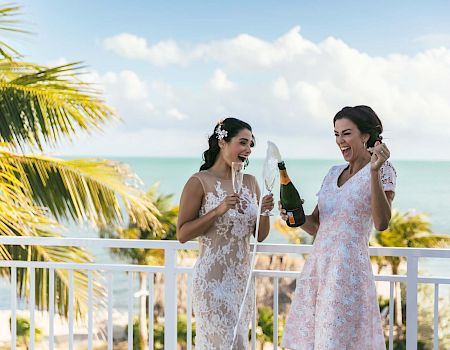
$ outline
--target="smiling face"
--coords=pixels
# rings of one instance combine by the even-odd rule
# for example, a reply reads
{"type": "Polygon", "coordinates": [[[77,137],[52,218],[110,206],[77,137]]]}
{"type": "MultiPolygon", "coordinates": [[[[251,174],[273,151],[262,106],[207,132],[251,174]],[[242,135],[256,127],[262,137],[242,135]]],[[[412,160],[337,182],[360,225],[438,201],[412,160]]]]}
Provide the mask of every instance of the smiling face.
{"type": "Polygon", "coordinates": [[[363,143],[369,139],[369,134],[362,134],[359,130],[356,124],[350,120],[346,118],[342,118],[335,121],[335,125],[334,130],[335,132],[336,142],[341,151],[344,158],[347,162],[355,161],[358,158],[367,156],[367,151],[364,147],[363,143]]]}
{"type": "Polygon", "coordinates": [[[222,156],[226,163],[230,166],[232,162],[236,162],[240,161],[245,162],[251,154],[251,147],[253,147],[253,136],[250,130],[246,129],[241,129],[235,136],[231,138],[229,142],[225,142],[224,140],[219,140],[219,147],[221,148],[221,152],[222,156]]]}

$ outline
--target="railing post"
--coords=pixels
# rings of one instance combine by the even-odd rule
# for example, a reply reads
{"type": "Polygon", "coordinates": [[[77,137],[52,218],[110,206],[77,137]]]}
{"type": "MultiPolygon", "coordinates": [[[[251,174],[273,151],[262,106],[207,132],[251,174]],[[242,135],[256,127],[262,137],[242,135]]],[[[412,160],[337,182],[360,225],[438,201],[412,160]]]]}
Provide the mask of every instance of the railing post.
{"type": "Polygon", "coordinates": [[[417,299],[418,277],[418,257],[414,255],[407,255],[407,285],[406,320],[406,350],[417,350],[417,299]]]}
{"type": "Polygon", "coordinates": [[[169,246],[165,248],[165,273],[164,280],[165,284],[164,295],[164,312],[165,316],[164,343],[164,349],[177,349],[177,284],[175,267],[176,269],[176,249],[169,246]]]}
{"type": "Polygon", "coordinates": [[[15,350],[16,348],[17,330],[17,309],[16,311],[17,305],[17,270],[15,266],[11,266],[11,295],[10,293],[11,302],[11,350],[15,350]]]}

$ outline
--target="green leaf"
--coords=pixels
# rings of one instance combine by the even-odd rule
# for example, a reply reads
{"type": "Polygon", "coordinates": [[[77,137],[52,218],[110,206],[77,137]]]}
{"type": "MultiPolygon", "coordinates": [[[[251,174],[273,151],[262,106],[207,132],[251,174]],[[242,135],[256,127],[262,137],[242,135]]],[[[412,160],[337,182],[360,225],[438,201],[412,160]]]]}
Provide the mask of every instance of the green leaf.
{"type": "Polygon", "coordinates": [[[23,194],[28,195],[38,205],[48,208],[55,218],[59,220],[71,219],[80,223],[87,221],[98,227],[123,225],[122,206],[128,211],[131,222],[139,227],[146,228],[150,227],[158,233],[163,229],[157,217],[160,213],[150,198],[144,195],[138,188],[139,178],[124,164],[108,160],[82,159],[64,160],[42,156],[14,154],[10,152],[0,151],[0,162],[15,169],[13,173],[21,183],[23,194]]]}
{"type": "Polygon", "coordinates": [[[78,76],[83,73],[80,63],[72,63],[51,68],[25,63],[2,61],[0,67],[0,142],[13,143],[22,148],[33,147],[42,151],[44,144],[52,146],[59,144],[63,138],[70,140],[79,131],[91,132],[100,130],[104,123],[113,119],[114,115],[112,109],[106,105],[101,98],[100,93],[93,85],[82,81],[78,76]]]}
{"type": "MultiPolygon", "coordinates": [[[[16,25],[22,23],[15,18],[20,14],[20,6],[13,4],[2,4],[0,7],[0,35],[2,36],[7,33],[29,33],[16,25]]],[[[11,60],[13,55],[16,56],[20,56],[19,52],[2,40],[0,40],[0,56],[6,59],[11,60]]]]}

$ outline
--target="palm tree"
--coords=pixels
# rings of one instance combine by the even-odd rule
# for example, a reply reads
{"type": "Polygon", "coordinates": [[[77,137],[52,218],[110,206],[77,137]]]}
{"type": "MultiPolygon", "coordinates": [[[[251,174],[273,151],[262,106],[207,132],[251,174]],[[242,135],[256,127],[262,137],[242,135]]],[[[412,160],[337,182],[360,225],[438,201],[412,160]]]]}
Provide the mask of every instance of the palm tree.
{"type": "MultiPolygon", "coordinates": [[[[173,195],[164,195],[158,194],[159,183],[156,183],[151,186],[146,195],[149,201],[153,202],[160,214],[156,216],[162,226],[162,230],[157,230],[153,227],[142,228],[137,226],[136,224],[130,223],[127,228],[115,230],[109,230],[105,229],[100,232],[101,237],[127,239],[135,239],[172,240],[176,239],[176,223],[178,215],[178,207],[171,204],[173,195]]],[[[164,251],[160,249],[144,249],[138,248],[133,249],[111,248],[111,253],[131,263],[141,265],[164,265],[164,251]]],[[[146,296],[147,282],[146,273],[139,272],[140,296],[139,330],[141,341],[141,348],[147,349],[148,340],[147,342],[146,296]]]]}
{"type": "MultiPolygon", "coordinates": [[[[430,227],[430,222],[424,214],[411,212],[407,212],[403,213],[397,210],[394,210],[387,230],[383,231],[377,231],[371,240],[370,246],[398,247],[433,248],[450,247],[450,236],[441,234],[433,234],[430,227]]],[[[394,312],[395,323],[397,327],[397,333],[401,338],[403,325],[402,322],[402,309],[400,285],[397,283],[395,286],[394,300],[395,304],[394,312]]],[[[397,275],[401,264],[405,259],[402,257],[372,257],[371,259],[378,264],[379,271],[384,266],[390,266],[393,275],[397,275]]]]}
{"type": "MultiPolygon", "coordinates": [[[[4,41],[4,34],[25,32],[18,27],[16,17],[20,12],[20,7],[13,5],[0,5],[0,236],[44,236],[61,237],[62,222],[90,223],[94,228],[122,226],[127,217],[139,228],[151,228],[156,231],[163,229],[158,219],[159,212],[148,197],[139,189],[136,175],[126,165],[108,160],[88,159],[65,160],[41,155],[44,146],[51,147],[58,145],[64,139],[71,139],[79,132],[100,131],[104,124],[116,118],[112,109],[105,104],[99,91],[81,79],[84,68],[80,63],[71,63],[54,67],[47,67],[20,60],[19,53],[4,41]],[[128,215],[123,215],[123,208],[127,211],[128,215]]],[[[60,262],[68,261],[83,262],[93,261],[93,257],[85,250],[73,247],[29,247],[0,245],[0,258],[60,262]]],[[[67,316],[68,301],[68,273],[57,268],[55,278],[57,311],[67,316]]],[[[48,308],[48,271],[36,268],[36,300],[38,308],[44,309],[48,308]]],[[[74,274],[76,286],[80,287],[75,296],[76,315],[82,315],[85,309],[87,279],[85,273],[77,270],[74,274]]],[[[28,297],[30,292],[27,287],[28,272],[22,269],[18,272],[19,296],[28,297]]],[[[11,270],[4,268],[0,272],[3,277],[8,277],[11,270]]],[[[97,295],[103,292],[97,286],[97,295]]]]}

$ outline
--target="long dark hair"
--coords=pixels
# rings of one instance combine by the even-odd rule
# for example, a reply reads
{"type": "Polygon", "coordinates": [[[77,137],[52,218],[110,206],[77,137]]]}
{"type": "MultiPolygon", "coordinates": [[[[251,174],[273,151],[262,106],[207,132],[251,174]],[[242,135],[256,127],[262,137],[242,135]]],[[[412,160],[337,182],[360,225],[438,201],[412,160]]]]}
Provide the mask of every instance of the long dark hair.
{"type": "Polygon", "coordinates": [[[358,128],[361,133],[365,133],[370,135],[369,139],[367,142],[367,147],[374,147],[376,140],[381,142],[382,138],[381,134],[383,130],[382,122],[372,108],[368,106],[364,105],[359,105],[354,107],[345,107],[336,114],[333,120],[333,124],[335,125],[336,120],[346,118],[352,121],[358,128]]]}
{"type": "MultiPolygon", "coordinates": [[[[220,124],[220,130],[226,131],[226,136],[222,138],[227,143],[243,129],[247,129],[252,132],[251,126],[247,123],[236,118],[229,117],[220,122],[215,125],[213,132],[209,137],[208,141],[209,147],[203,154],[203,159],[204,163],[201,165],[200,170],[206,170],[212,167],[214,164],[220,151],[219,142],[217,131],[220,124]]],[[[255,140],[252,135],[253,142],[253,146],[255,144],[255,140]]],[[[248,163],[248,160],[245,162],[248,163]]]]}

